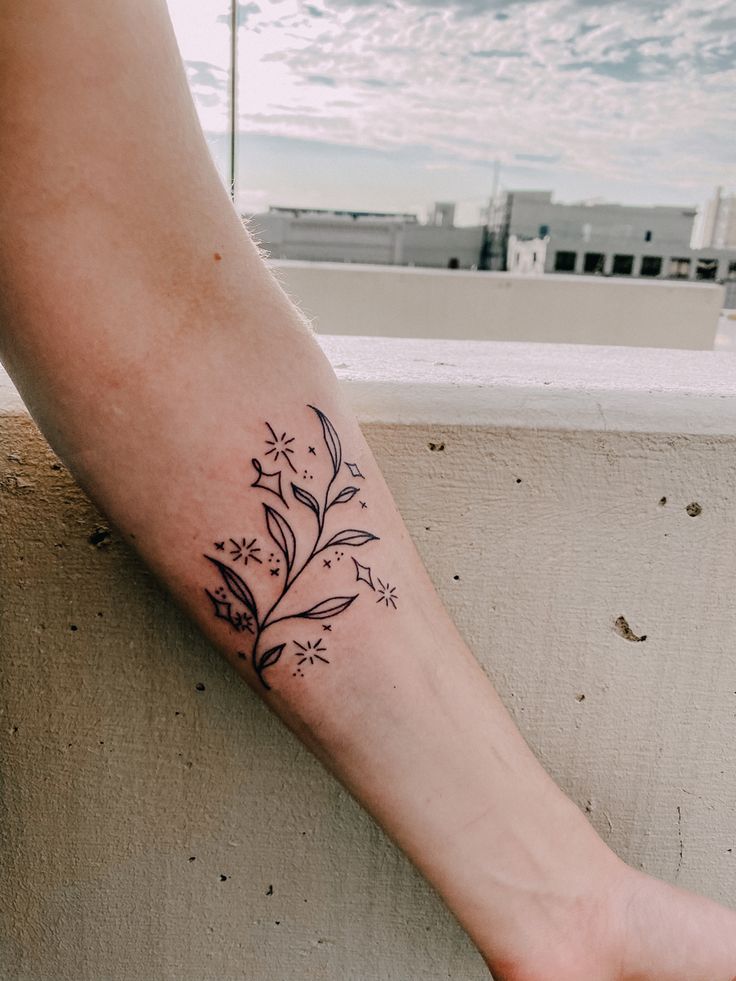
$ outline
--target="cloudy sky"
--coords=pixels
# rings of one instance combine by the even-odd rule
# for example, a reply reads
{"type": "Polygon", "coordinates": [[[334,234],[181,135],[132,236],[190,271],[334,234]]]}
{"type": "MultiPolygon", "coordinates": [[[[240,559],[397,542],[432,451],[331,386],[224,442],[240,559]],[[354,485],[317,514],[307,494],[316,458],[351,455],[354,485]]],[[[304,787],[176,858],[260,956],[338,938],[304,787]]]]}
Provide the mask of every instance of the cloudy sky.
{"type": "MultiPolygon", "coordinates": [[[[457,200],[460,220],[473,223],[492,190],[496,160],[501,188],[551,188],[559,200],[605,199],[630,203],[697,204],[710,196],[716,183],[736,190],[736,7],[733,0],[345,0],[254,0],[239,4],[239,186],[241,207],[257,211],[271,204],[425,212],[431,200],[457,200]]],[[[168,0],[196,103],[216,159],[224,159],[227,126],[228,0],[168,0]]]]}

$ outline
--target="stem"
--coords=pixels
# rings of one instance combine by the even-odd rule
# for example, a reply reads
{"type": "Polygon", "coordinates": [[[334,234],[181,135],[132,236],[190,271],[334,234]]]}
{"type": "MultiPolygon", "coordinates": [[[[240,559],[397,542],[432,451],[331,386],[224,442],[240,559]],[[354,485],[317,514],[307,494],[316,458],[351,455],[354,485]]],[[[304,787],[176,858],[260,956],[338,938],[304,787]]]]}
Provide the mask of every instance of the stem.
{"type": "MultiPolygon", "coordinates": [[[[337,476],[337,472],[335,472],[327,485],[323,507],[318,517],[318,533],[310,554],[299,569],[290,579],[287,575],[280,595],[267,612],[264,617],[259,630],[259,635],[267,627],[278,621],[269,619],[280,604],[288,591],[318,553],[325,549],[318,547],[323,532],[326,513],[332,505],[328,505],[329,492],[337,476]]],[[[278,620],[290,619],[288,617],[283,617],[278,620]]]]}
{"type": "Polygon", "coordinates": [[[335,471],[326,488],[323,506],[318,516],[318,532],[313,546],[309,555],[295,574],[289,578],[289,574],[285,577],[284,584],[280,594],[257,626],[257,630],[252,655],[253,667],[263,686],[270,691],[270,687],[264,679],[262,671],[258,669],[257,650],[261,637],[267,628],[277,623],[294,618],[294,615],[287,615],[271,620],[271,618],[294,583],[316,556],[325,550],[318,547],[323,533],[326,514],[332,505],[328,503],[330,491],[339,471],[335,471]]]}

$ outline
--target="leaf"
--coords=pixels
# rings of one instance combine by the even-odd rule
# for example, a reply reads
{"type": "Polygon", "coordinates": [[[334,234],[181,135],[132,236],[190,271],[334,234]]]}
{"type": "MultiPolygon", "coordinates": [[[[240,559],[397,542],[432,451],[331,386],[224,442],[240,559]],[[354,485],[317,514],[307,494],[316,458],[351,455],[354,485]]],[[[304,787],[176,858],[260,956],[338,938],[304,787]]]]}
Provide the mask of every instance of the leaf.
{"type": "Polygon", "coordinates": [[[369,532],[355,529],[346,529],[335,534],[319,551],[325,550],[331,547],[342,546],[352,546],[356,547],[361,546],[370,541],[378,540],[378,537],[369,532]]]}
{"type": "Polygon", "coordinates": [[[320,513],[320,507],[315,497],[308,491],[292,483],[291,486],[294,496],[298,501],[311,509],[319,519],[320,513]]]}
{"type": "Polygon", "coordinates": [[[332,504],[348,503],[358,492],[358,488],[353,486],[347,486],[340,491],[338,495],[333,499],[332,504]]]}
{"type": "Polygon", "coordinates": [[[293,615],[295,617],[313,619],[326,619],[338,615],[348,608],[358,596],[358,594],[351,596],[340,596],[327,599],[317,604],[311,608],[301,613],[293,615]]]}
{"type": "Polygon", "coordinates": [[[262,655],[258,661],[257,666],[257,670],[259,673],[276,663],[280,658],[286,644],[284,643],[271,648],[262,655]]]}
{"type": "Polygon", "coordinates": [[[215,558],[205,555],[205,557],[216,566],[226,586],[230,592],[236,599],[247,607],[257,621],[258,619],[257,608],[255,599],[250,589],[245,581],[231,568],[215,558]]]}
{"type": "Polygon", "coordinates": [[[296,550],[296,543],[294,534],[289,524],[284,517],[268,505],[264,504],[268,532],[286,558],[287,570],[291,570],[294,562],[296,550]]]}
{"type": "Polygon", "coordinates": [[[337,475],[341,465],[342,459],[342,450],[339,438],[334,426],[323,412],[314,406],[308,405],[317,414],[322,426],[324,440],[332,461],[334,474],[337,475]]]}

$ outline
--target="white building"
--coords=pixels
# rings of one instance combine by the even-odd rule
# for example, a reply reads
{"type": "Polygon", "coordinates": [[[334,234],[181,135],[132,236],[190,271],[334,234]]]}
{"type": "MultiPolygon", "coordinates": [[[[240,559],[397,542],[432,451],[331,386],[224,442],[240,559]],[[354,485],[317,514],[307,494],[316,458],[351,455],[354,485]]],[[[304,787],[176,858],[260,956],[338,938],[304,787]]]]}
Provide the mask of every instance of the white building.
{"type": "Polygon", "coordinates": [[[699,210],[693,231],[692,248],[736,249],[736,194],[724,195],[722,187],[717,187],[712,198],[699,210]]]}
{"type": "MultiPolygon", "coordinates": [[[[274,259],[525,272],[727,282],[729,288],[727,303],[736,305],[736,249],[708,247],[690,248],[696,208],[672,206],[639,207],[597,202],[566,204],[553,201],[551,191],[509,191],[496,201],[486,225],[455,227],[453,204],[441,201],[433,207],[427,224],[420,223],[415,214],[273,207],[248,219],[250,229],[268,255],[274,259]]],[[[726,215],[736,213],[723,206],[715,217],[714,228],[723,226],[726,215]]]]}
{"type": "Polygon", "coordinates": [[[472,269],[479,265],[485,230],[482,226],[458,227],[454,226],[454,205],[440,202],[435,207],[429,224],[421,224],[414,214],[271,207],[268,212],[254,215],[248,219],[249,228],[266,252],[274,259],[286,259],[472,269]]]}
{"type": "Polygon", "coordinates": [[[519,238],[512,234],[509,238],[507,253],[507,271],[523,275],[543,274],[545,270],[547,247],[550,237],[526,239],[519,238]]]}
{"type": "MultiPolygon", "coordinates": [[[[502,269],[508,261],[510,239],[532,241],[547,239],[545,272],[555,273],[709,281],[736,281],[736,249],[709,246],[692,250],[690,245],[696,208],[669,206],[642,207],[596,202],[566,204],[554,202],[550,191],[507,191],[493,209],[494,220],[489,226],[484,268],[502,269]]],[[[720,220],[722,225],[726,211],[722,210],[720,220]]]]}

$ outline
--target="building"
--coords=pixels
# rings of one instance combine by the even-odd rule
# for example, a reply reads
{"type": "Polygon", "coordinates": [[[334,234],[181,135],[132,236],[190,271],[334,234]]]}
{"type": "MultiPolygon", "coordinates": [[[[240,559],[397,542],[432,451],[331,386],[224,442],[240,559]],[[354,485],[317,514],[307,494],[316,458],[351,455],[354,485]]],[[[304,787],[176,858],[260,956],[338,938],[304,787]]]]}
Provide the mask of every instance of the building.
{"type": "Polygon", "coordinates": [[[546,256],[549,237],[524,239],[519,238],[515,235],[511,235],[508,242],[507,255],[507,270],[512,273],[527,274],[541,274],[545,273],[546,256]]]}
{"type": "MultiPolygon", "coordinates": [[[[436,202],[425,225],[412,213],[403,213],[272,207],[248,219],[249,227],[265,251],[274,259],[344,262],[426,267],[514,271],[523,274],[555,273],[726,282],[727,305],[736,306],[736,248],[691,247],[696,208],[672,206],[639,207],[599,202],[568,204],[555,202],[551,191],[507,191],[491,205],[486,225],[456,227],[452,202],[436,202]]],[[[712,211],[713,238],[716,228],[728,228],[729,209],[724,204],[712,211]]]]}
{"type": "Polygon", "coordinates": [[[708,281],[736,282],[736,249],[710,246],[696,249],[690,247],[696,208],[665,206],[641,207],[598,202],[564,204],[553,201],[551,191],[509,191],[490,209],[483,268],[499,269],[508,268],[511,241],[518,252],[520,242],[547,243],[544,270],[548,272],[708,281]]]}
{"type": "Polygon", "coordinates": [[[692,248],[736,249],[736,194],[724,195],[721,187],[717,187],[712,199],[699,209],[693,232],[692,248]]]}
{"type": "Polygon", "coordinates": [[[473,269],[478,267],[485,229],[481,226],[459,227],[454,226],[454,204],[440,203],[435,206],[429,224],[421,224],[415,214],[272,207],[267,212],[254,215],[248,219],[249,228],[266,252],[274,259],[289,259],[473,269]]]}

